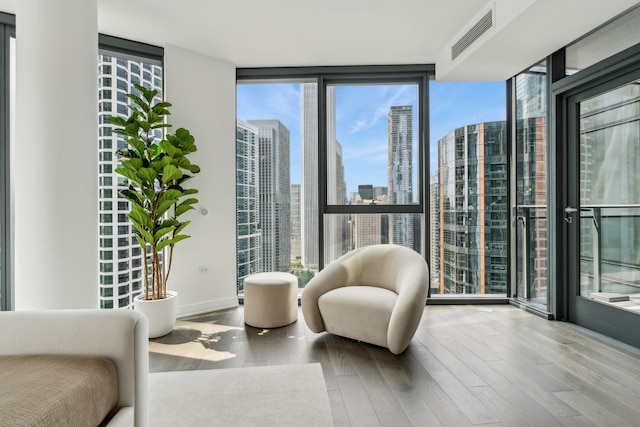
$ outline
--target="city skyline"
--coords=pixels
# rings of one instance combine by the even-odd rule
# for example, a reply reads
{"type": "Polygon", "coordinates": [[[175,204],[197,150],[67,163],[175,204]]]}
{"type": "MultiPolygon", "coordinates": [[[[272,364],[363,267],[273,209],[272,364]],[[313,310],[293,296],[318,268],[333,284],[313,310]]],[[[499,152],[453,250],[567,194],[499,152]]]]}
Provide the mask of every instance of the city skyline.
{"type": "MultiPolygon", "coordinates": [[[[414,123],[417,123],[418,106],[415,85],[372,85],[360,87],[356,86],[336,86],[335,106],[336,116],[336,139],[342,145],[347,194],[357,193],[359,185],[387,186],[386,170],[388,150],[387,127],[387,115],[390,107],[398,105],[413,105],[414,123]]],[[[436,173],[438,165],[438,140],[456,128],[475,123],[505,120],[506,113],[506,82],[437,82],[431,81],[429,85],[431,103],[430,108],[429,162],[430,170],[425,179],[436,173]]],[[[291,137],[290,157],[291,161],[291,183],[302,183],[302,142],[303,138],[302,117],[302,83],[271,83],[264,84],[237,84],[237,118],[241,120],[270,119],[280,120],[290,131],[291,137]]],[[[413,129],[414,141],[418,141],[418,125],[413,129]]]]}

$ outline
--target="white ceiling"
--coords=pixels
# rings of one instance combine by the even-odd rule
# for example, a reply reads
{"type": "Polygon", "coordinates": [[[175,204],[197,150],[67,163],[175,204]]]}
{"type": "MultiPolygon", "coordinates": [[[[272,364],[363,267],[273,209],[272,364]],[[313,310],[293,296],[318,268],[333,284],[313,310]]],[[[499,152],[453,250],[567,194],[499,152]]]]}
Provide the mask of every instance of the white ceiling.
{"type": "MultiPolygon", "coordinates": [[[[393,0],[98,0],[98,26],[102,33],[162,46],[172,44],[243,67],[319,66],[346,65],[417,64],[436,64],[437,78],[441,80],[503,80],[534,63],[635,4],[636,0],[393,0]],[[494,7],[495,28],[488,32],[455,61],[450,60],[450,47],[487,9],[494,7]]],[[[15,13],[18,2],[37,0],[0,0],[0,10],[15,13]]],[[[19,16],[17,32],[19,37],[19,16]]]]}

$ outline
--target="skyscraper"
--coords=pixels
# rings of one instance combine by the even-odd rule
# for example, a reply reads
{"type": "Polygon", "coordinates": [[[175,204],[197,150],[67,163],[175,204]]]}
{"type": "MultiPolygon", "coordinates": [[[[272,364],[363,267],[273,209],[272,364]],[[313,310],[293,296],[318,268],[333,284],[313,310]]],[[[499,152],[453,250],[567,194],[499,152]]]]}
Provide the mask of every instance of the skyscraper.
{"type": "Polygon", "coordinates": [[[319,266],[318,249],[318,236],[319,232],[318,215],[318,161],[317,154],[318,134],[317,83],[304,83],[302,87],[302,125],[303,129],[302,156],[301,221],[301,233],[302,241],[301,254],[303,266],[308,269],[317,270],[319,266]]]}
{"type": "MultiPolygon", "coordinates": [[[[388,118],[388,202],[393,205],[406,205],[414,203],[413,195],[413,108],[410,104],[403,106],[392,106],[389,111],[388,118]]],[[[390,215],[389,228],[389,242],[411,248],[420,252],[419,242],[414,241],[415,222],[412,215],[397,215],[390,215]]]]}
{"type": "MultiPolygon", "coordinates": [[[[317,83],[304,83],[302,87],[302,123],[303,129],[302,160],[301,221],[302,249],[302,264],[307,269],[315,270],[319,269],[318,238],[319,233],[318,202],[318,160],[317,156],[318,148],[318,110],[317,83]]],[[[346,204],[346,186],[342,156],[342,147],[336,138],[335,118],[335,87],[329,85],[326,96],[327,138],[326,142],[327,162],[326,180],[327,186],[327,199],[330,204],[346,204]]],[[[335,259],[347,250],[347,217],[330,215],[325,218],[324,229],[325,263],[335,259]]]]}
{"type": "Polygon", "coordinates": [[[261,248],[261,233],[259,227],[259,210],[260,206],[258,194],[259,174],[258,147],[258,129],[251,124],[238,120],[237,124],[236,141],[236,222],[237,240],[237,286],[238,292],[242,292],[244,279],[249,275],[260,272],[261,248]]]}
{"type": "MultiPolygon", "coordinates": [[[[134,297],[140,293],[143,285],[143,252],[135,238],[127,215],[130,210],[130,203],[119,195],[120,191],[127,188],[129,184],[127,179],[113,173],[119,164],[114,152],[127,146],[122,137],[112,132],[110,116],[114,115],[125,118],[129,116],[127,93],[135,91],[132,84],[136,83],[158,90],[156,101],[162,101],[162,68],[160,64],[141,62],[100,54],[98,60],[98,86],[99,133],[98,137],[99,151],[99,250],[100,254],[99,277],[100,308],[123,308],[130,307],[134,297]]],[[[162,133],[157,131],[156,138],[161,137],[162,133]]]]}
{"type": "Polygon", "coordinates": [[[247,122],[257,127],[258,131],[258,145],[259,171],[258,190],[260,207],[259,211],[261,235],[261,271],[289,271],[291,263],[290,256],[291,231],[290,196],[290,131],[278,120],[250,120],[247,122]]]}
{"type": "Polygon", "coordinates": [[[440,234],[440,293],[473,294],[507,293],[507,231],[508,227],[507,186],[506,122],[498,121],[465,126],[454,130],[439,140],[439,216],[440,234]]]}
{"type": "Polygon", "coordinates": [[[291,224],[291,262],[294,263],[301,262],[301,225],[300,221],[301,211],[301,184],[291,184],[290,196],[291,224]]]}

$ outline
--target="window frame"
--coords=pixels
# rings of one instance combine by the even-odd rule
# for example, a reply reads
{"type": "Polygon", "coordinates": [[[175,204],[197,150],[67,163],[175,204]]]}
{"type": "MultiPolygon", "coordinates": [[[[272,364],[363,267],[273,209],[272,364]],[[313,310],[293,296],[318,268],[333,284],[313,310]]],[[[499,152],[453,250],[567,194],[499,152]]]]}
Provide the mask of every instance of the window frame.
{"type": "Polygon", "coordinates": [[[429,175],[429,145],[427,139],[429,132],[429,81],[435,78],[435,65],[412,65],[351,66],[319,67],[241,68],[236,69],[236,83],[302,81],[317,83],[318,121],[318,213],[318,268],[322,270],[325,266],[324,218],[326,214],[379,214],[386,213],[409,214],[421,214],[423,219],[422,240],[422,255],[427,259],[430,249],[426,231],[429,227],[429,207],[425,203],[429,186],[424,179],[429,175]],[[418,130],[417,134],[418,152],[418,172],[417,181],[418,203],[411,205],[331,205],[327,204],[327,155],[326,86],[337,83],[342,84],[364,84],[409,83],[418,85],[418,130]]]}
{"type": "Polygon", "coordinates": [[[11,52],[11,38],[15,38],[16,34],[15,27],[15,16],[10,14],[0,12],[0,152],[0,163],[2,172],[0,172],[0,195],[2,199],[0,206],[0,311],[14,310],[14,290],[12,262],[12,238],[10,180],[11,175],[10,150],[10,139],[11,131],[10,114],[11,102],[10,98],[11,90],[11,64],[10,60],[11,52]]]}

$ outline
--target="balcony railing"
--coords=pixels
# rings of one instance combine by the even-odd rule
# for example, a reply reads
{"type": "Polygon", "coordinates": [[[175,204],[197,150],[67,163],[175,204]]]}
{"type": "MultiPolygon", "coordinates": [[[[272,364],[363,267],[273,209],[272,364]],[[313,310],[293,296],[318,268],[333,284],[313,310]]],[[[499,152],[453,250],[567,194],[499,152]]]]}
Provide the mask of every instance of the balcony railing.
{"type": "Polygon", "coordinates": [[[640,293],[640,230],[640,204],[596,204],[592,205],[582,205],[580,209],[580,242],[581,294],[588,297],[591,292],[603,292],[630,295],[640,293]]]}

